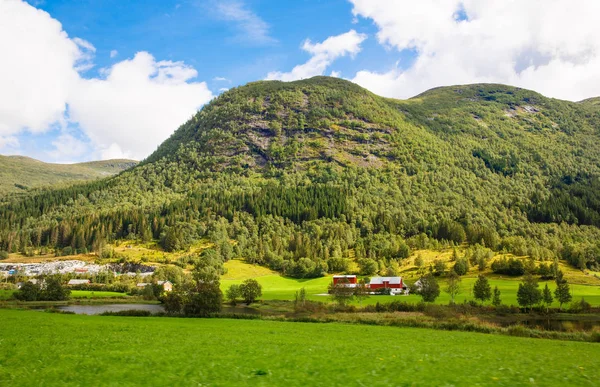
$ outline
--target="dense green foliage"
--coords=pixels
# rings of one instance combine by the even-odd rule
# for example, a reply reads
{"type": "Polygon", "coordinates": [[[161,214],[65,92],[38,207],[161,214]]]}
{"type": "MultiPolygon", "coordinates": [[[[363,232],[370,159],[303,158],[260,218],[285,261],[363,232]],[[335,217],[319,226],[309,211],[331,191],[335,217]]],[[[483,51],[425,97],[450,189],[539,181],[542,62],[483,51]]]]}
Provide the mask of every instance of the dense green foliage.
{"type": "Polygon", "coordinates": [[[0,384],[13,386],[48,385],[166,385],[209,385],[214,386],[247,385],[292,386],[349,384],[379,386],[406,384],[427,386],[445,383],[456,385],[487,385],[491,384],[522,385],[534,383],[541,385],[593,385],[600,377],[597,360],[600,355],[600,347],[593,343],[533,339],[464,332],[451,332],[426,329],[336,324],[315,324],[250,320],[202,319],[66,315],[14,310],[0,310],[2,350],[0,354],[0,384]],[[399,351],[397,346],[389,343],[400,343],[411,350],[399,351]]]}
{"type": "Polygon", "coordinates": [[[60,276],[54,275],[56,276],[48,276],[34,283],[29,281],[23,283],[20,289],[13,294],[14,298],[23,301],[61,301],[68,300],[71,294],[71,290],[62,284],[60,276]]]}
{"type": "Polygon", "coordinates": [[[222,261],[240,256],[293,277],[308,278],[346,270],[355,259],[364,275],[393,272],[395,261],[409,257],[410,248],[435,248],[441,244],[469,242],[474,248],[467,259],[482,270],[490,263],[486,248],[527,255],[536,260],[564,259],[583,269],[600,266],[600,236],[595,185],[600,175],[600,111],[595,104],[559,101],[525,90],[499,85],[474,85],[434,89],[407,101],[381,98],[347,81],[323,77],[294,82],[255,82],[223,93],[182,126],[146,160],[134,168],[107,180],[34,193],[0,206],[0,250],[29,252],[44,247],[81,251],[100,250],[105,242],[120,239],[158,240],[166,251],[185,250],[200,238],[209,238],[222,261]]]}

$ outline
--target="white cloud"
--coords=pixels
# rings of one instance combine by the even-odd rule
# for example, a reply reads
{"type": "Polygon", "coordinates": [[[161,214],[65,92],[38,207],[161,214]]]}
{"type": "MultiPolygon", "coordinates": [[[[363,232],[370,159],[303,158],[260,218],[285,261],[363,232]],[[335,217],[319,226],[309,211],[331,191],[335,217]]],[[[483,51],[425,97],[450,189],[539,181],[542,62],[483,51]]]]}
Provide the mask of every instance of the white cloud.
{"type": "Polygon", "coordinates": [[[132,159],[131,153],[123,151],[119,145],[113,142],[111,145],[105,148],[100,151],[100,159],[106,160],[115,159],[132,159]]]}
{"type": "Polygon", "coordinates": [[[549,96],[573,100],[600,95],[600,30],[597,26],[597,16],[600,12],[600,2],[584,0],[524,0],[518,1],[490,0],[349,0],[354,4],[353,15],[373,19],[379,30],[377,37],[380,43],[396,50],[415,50],[419,56],[409,69],[393,68],[386,72],[378,73],[367,70],[357,72],[354,81],[379,94],[394,97],[409,97],[430,88],[445,85],[484,82],[506,83],[535,90],[549,96]]]}
{"type": "MultiPolygon", "coordinates": [[[[120,154],[141,159],[147,156],[181,124],[213,97],[204,82],[192,82],[197,75],[197,71],[181,62],[157,61],[148,53],[140,52],[132,59],[121,61],[102,71],[103,78],[84,79],[79,73],[91,68],[95,49],[91,43],[79,38],[69,38],[60,24],[47,13],[18,0],[0,0],[0,51],[3,55],[0,64],[0,137],[3,144],[15,144],[14,135],[24,131],[39,133],[66,126],[67,121],[77,124],[92,141],[91,150],[97,154],[115,154],[118,146],[120,154]]],[[[70,138],[62,137],[57,140],[56,151],[69,157],[81,153],[81,147],[70,138]],[[69,146],[74,147],[69,155],[69,146]]]]}
{"type": "Polygon", "coordinates": [[[269,35],[269,25],[252,11],[247,8],[243,1],[235,0],[221,0],[213,3],[216,11],[221,18],[228,21],[234,22],[239,32],[235,39],[239,41],[256,44],[269,44],[277,41],[269,35]]]}
{"type": "Polygon", "coordinates": [[[56,148],[52,151],[47,152],[49,156],[56,160],[67,161],[78,158],[89,152],[89,147],[87,143],[78,139],[67,133],[63,133],[50,143],[56,148]]]}
{"type": "Polygon", "coordinates": [[[187,82],[197,76],[197,71],[181,62],[157,61],[147,52],[139,52],[133,59],[120,62],[110,68],[106,79],[80,79],[69,101],[70,119],[79,123],[91,140],[101,149],[108,149],[116,143],[124,153],[138,159],[146,157],[180,125],[184,122],[205,103],[211,99],[212,95],[204,82],[187,82]]]}
{"type": "Polygon", "coordinates": [[[332,77],[341,78],[341,72],[339,71],[331,71],[330,76],[332,77]]]}
{"type": "Polygon", "coordinates": [[[223,77],[215,77],[214,76],[213,81],[222,82],[232,83],[231,82],[231,80],[227,78],[223,77]]]}
{"type": "Polygon", "coordinates": [[[114,58],[118,55],[118,51],[116,50],[111,50],[110,53],[110,58],[114,58]]]}
{"type": "Polygon", "coordinates": [[[16,149],[19,148],[20,144],[18,138],[17,138],[13,136],[0,136],[0,150],[16,149]]]}
{"type": "Polygon", "coordinates": [[[353,56],[361,51],[361,43],[368,37],[364,34],[358,33],[353,29],[343,34],[329,37],[323,42],[313,44],[310,40],[306,40],[302,46],[303,50],[311,54],[311,58],[305,63],[294,67],[290,72],[271,72],[267,75],[267,79],[289,81],[307,78],[314,76],[323,74],[329,65],[338,58],[348,55],[353,56]]]}
{"type": "Polygon", "coordinates": [[[77,44],[67,36],[59,22],[53,19],[45,12],[34,8],[20,1],[4,0],[0,2],[0,50],[2,57],[0,64],[0,135],[13,135],[25,129],[35,133],[43,132],[52,124],[62,119],[70,89],[79,77],[76,68],[82,54],[77,44]]]}

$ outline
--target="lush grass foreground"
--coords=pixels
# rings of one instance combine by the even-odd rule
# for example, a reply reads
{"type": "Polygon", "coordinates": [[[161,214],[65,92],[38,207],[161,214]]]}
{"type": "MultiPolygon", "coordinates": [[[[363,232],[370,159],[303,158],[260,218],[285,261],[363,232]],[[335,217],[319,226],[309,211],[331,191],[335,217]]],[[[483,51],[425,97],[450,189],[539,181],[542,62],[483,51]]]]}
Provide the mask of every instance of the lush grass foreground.
{"type": "Polygon", "coordinates": [[[600,344],[568,342],[422,329],[351,325],[298,323],[255,320],[153,318],[110,317],[52,314],[31,311],[0,310],[0,385],[284,385],[288,386],[299,385],[524,385],[595,385],[600,377],[597,361],[600,355],[600,344]]]}

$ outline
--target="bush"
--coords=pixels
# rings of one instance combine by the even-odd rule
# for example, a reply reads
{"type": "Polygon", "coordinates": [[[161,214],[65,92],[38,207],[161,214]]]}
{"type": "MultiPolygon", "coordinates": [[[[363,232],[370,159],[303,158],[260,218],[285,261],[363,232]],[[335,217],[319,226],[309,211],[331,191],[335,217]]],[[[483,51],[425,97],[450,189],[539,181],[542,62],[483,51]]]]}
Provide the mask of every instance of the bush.
{"type": "Polygon", "coordinates": [[[153,314],[149,311],[145,310],[125,310],[121,311],[117,311],[115,312],[107,311],[100,314],[102,316],[122,316],[143,317],[148,317],[152,315],[153,314]]]}
{"type": "Polygon", "coordinates": [[[437,281],[433,275],[429,274],[424,277],[420,280],[421,284],[420,294],[424,302],[434,302],[437,297],[438,297],[440,293],[440,289],[439,285],[437,281]]]}
{"type": "Polygon", "coordinates": [[[525,267],[522,261],[518,259],[512,258],[508,259],[504,257],[493,262],[491,266],[493,272],[497,274],[503,274],[513,276],[522,276],[525,272],[525,267]]]}
{"type": "Polygon", "coordinates": [[[40,300],[49,301],[61,301],[68,300],[70,297],[71,290],[62,284],[61,281],[60,276],[51,276],[44,279],[45,283],[41,293],[41,297],[40,300]]]}
{"type": "Polygon", "coordinates": [[[19,290],[14,293],[14,298],[21,301],[37,301],[41,299],[41,290],[39,285],[32,283],[28,281],[23,284],[19,290]]]}
{"type": "Polygon", "coordinates": [[[186,301],[183,306],[183,311],[186,316],[206,316],[211,314],[220,312],[222,307],[222,300],[223,296],[218,283],[198,283],[195,291],[189,294],[186,301]]]}
{"type": "Polygon", "coordinates": [[[568,311],[571,313],[582,313],[589,312],[591,309],[591,304],[584,300],[584,298],[580,298],[582,300],[573,302],[569,307],[568,311]]]}
{"type": "Polygon", "coordinates": [[[241,284],[239,288],[241,296],[244,300],[244,302],[248,305],[256,301],[256,299],[262,296],[262,287],[256,280],[252,279],[247,279],[241,284]]]}
{"type": "Polygon", "coordinates": [[[8,259],[9,255],[10,254],[6,251],[0,251],[0,260],[3,260],[8,259]]]}
{"type": "Polygon", "coordinates": [[[235,284],[230,286],[227,290],[225,294],[226,298],[231,304],[235,306],[237,302],[237,299],[241,297],[242,295],[240,285],[235,284]]]}
{"type": "Polygon", "coordinates": [[[465,275],[468,271],[469,269],[469,265],[467,260],[463,258],[457,260],[453,268],[455,273],[461,276],[465,275]]]}

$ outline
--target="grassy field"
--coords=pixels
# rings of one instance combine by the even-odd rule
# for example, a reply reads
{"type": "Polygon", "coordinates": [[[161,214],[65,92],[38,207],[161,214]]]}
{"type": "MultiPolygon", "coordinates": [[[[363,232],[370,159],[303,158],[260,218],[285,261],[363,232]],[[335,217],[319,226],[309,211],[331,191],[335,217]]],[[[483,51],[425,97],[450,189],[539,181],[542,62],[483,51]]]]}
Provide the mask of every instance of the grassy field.
{"type": "Polygon", "coordinates": [[[0,318],[3,326],[0,332],[0,385],[201,385],[278,385],[295,386],[318,385],[361,385],[380,386],[403,385],[545,385],[594,386],[600,378],[600,370],[597,366],[600,350],[599,344],[520,338],[473,333],[437,331],[425,329],[329,324],[296,323],[253,320],[154,318],[138,318],[65,315],[13,310],[0,310],[0,318]]]}
{"type": "MultiPolygon", "coordinates": [[[[258,266],[246,264],[238,260],[226,262],[227,269],[232,268],[233,275],[228,274],[221,280],[221,288],[225,291],[231,284],[238,284],[247,278],[255,278],[263,287],[263,299],[268,300],[278,299],[285,300],[293,300],[296,291],[304,287],[306,290],[308,299],[320,301],[327,301],[328,297],[321,295],[327,293],[327,287],[332,280],[331,276],[312,279],[299,279],[284,277],[258,266]],[[262,275],[255,275],[259,270],[262,275]],[[232,277],[236,279],[227,279],[232,277]]],[[[498,286],[500,290],[503,303],[509,305],[518,305],[516,295],[520,279],[508,279],[491,276],[489,280],[491,287],[498,286]]],[[[583,297],[594,306],[600,305],[600,286],[584,285],[570,285],[574,299],[579,300],[583,297]]],[[[412,294],[408,296],[373,296],[361,302],[363,305],[374,304],[378,302],[389,302],[395,300],[411,302],[417,302],[421,300],[420,296],[412,294]]],[[[473,300],[472,288],[476,278],[475,274],[471,274],[462,279],[461,292],[456,298],[456,302],[461,302],[465,300],[473,300]]],[[[440,296],[435,303],[446,304],[450,302],[450,296],[443,291],[445,284],[443,278],[440,282],[442,290],[440,296]]],[[[556,285],[552,280],[545,282],[540,282],[540,289],[544,287],[546,282],[553,291],[556,285]]],[[[558,302],[553,305],[558,307],[558,302]]]]}

